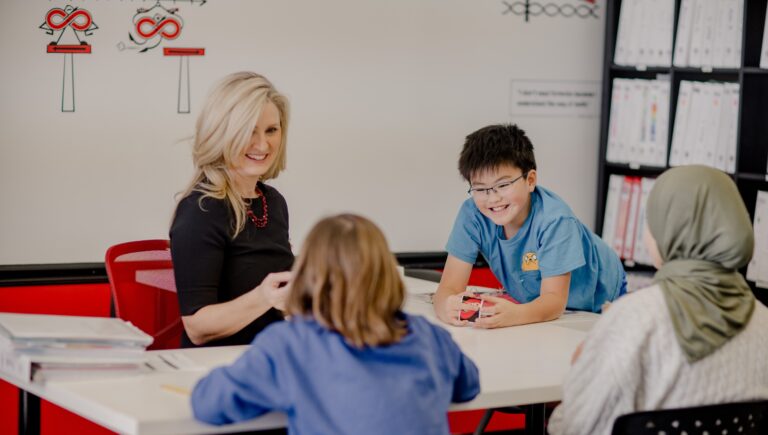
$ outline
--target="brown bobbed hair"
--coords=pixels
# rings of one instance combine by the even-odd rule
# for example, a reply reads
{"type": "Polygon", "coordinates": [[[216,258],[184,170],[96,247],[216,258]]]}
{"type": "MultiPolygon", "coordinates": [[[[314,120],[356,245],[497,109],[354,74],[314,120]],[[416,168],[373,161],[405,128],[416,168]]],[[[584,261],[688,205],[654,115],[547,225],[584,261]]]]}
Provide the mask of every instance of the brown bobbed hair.
{"type": "Polygon", "coordinates": [[[306,238],[299,257],[293,269],[294,275],[291,292],[286,305],[287,313],[294,315],[309,315],[324,327],[342,334],[351,345],[358,347],[388,345],[399,341],[407,332],[405,321],[397,316],[405,297],[404,286],[397,269],[397,264],[380,229],[371,221],[363,217],[351,214],[343,214],[322,219],[315,225],[306,238]]]}

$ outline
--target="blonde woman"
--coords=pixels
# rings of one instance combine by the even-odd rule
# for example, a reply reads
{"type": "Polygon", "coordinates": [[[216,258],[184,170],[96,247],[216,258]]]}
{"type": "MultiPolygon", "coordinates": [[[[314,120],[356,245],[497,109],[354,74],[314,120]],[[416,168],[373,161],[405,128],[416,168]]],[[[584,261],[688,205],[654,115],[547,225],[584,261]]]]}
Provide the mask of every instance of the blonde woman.
{"type": "Polygon", "coordinates": [[[283,318],[277,306],[286,292],[280,288],[291,278],[289,270],[294,259],[289,242],[287,205],[282,195],[265,182],[278,176],[286,165],[286,141],[288,122],[288,102],[265,77],[251,72],[240,72],[225,77],[209,94],[196,124],[193,149],[194,176],[179,201],[170,231],[171,248],[180,307],[185,333],[182,339],[182,347],[247,344],[266,326],[283,318]]]}
{"type": "Polygon", "coordinates": [[[196,385],[191,398],[195,417],[210,424],[222,424],[249,419],[273,410],[288,415],[288,433],[356,434],[445,434],[449,433],[446,413],[451,402],[472,400],[479,392],[478,370],[472,361],[464,355],[446,331],[421,317],[402,313],[404,287],[383,234],[370,220],[354,215],[340,215],[322,220],[310,231],[294,270],[295,279],[286,305],[292,319],[271,327],[258,336],[248,350],[232,365],[215,369],[196,385]]]}

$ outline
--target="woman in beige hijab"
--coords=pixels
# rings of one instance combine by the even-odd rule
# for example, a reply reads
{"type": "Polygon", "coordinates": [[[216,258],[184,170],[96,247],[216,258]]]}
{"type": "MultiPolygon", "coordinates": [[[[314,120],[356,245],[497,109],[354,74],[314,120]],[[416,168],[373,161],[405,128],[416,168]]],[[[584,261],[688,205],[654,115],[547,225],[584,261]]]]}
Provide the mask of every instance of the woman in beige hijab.
{"type": "Polygon", "coordinates": [[[563,401],[554,412],[549,424],[549,434],[609,434],[616,417],[633,412],[768,398],[768,308],[757,301],[738,269],[748,264],[754,248],[754,235],[747,210],[733,181],[722,172],[703,166],[688,166],[668,170],[658,178],[649,196],[646,211],[645,241],[658,269],[652,286],[629,294],[612,305],[590,332],[564,386],[563,401]]]}

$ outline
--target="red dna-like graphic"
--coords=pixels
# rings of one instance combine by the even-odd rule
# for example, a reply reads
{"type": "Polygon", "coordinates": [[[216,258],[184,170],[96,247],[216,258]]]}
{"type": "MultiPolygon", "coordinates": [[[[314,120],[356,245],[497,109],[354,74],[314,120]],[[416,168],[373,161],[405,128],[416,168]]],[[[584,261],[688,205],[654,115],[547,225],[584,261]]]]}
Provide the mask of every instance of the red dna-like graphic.
{"type": "Polygon", "coordinates": [[[69,26],[78,31],[84,31],[88,30],[92,23],[92,18],[90,14],[87,10],[80,9],[76,9],[69,14],[62,9],[58,8],[52,8],[46,16],[46,22],[49,27],[54,30],[60,30],[68,26],[69,26]]]}
{"type": "Polygon", "coordinates": [[[160,33],[163,38],[170,39],[174,39],[179,36],[181,29],[181,25],[174,17],[164,17],[159,23],[150,17],[143,17],[137,21],[135,27],[138,34],[147,39],[149,39],[160,33]],[[148,31],[144,30],[148,27],[148,31]],[[166,29],[171,26],[171,29],[166,29]]]}

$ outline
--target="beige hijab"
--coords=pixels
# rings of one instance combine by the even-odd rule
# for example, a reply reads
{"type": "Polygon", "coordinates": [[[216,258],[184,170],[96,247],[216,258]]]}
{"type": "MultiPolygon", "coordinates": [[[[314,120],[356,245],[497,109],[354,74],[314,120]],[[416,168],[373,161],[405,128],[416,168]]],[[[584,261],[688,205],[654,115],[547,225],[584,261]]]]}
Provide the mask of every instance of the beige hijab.
{"type": "Polygon", "coordinates": [[[685,166],[668,170],[658,178],[649,196],[646,209],[648,227],[657,244],[664,264],[655,275],[655,281],[662,289],[678,341],[689,362],[694,362],[712,353],[743,329],[751,317],[755,303],[751,290],[738,269],[746,265],[752,257],[754,242],[753,230],[747,210],[733,181],[723,172],[704,166],[685,166]]]}

